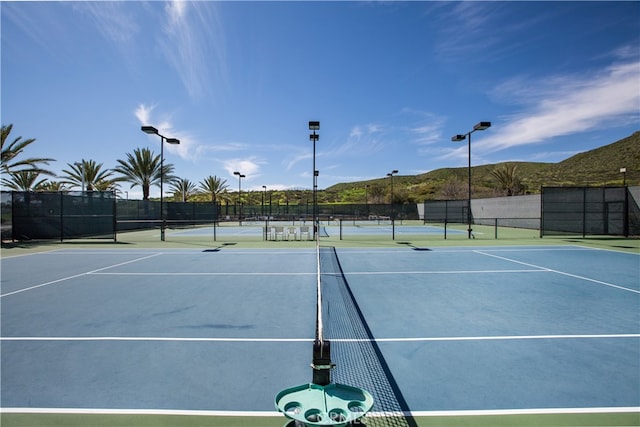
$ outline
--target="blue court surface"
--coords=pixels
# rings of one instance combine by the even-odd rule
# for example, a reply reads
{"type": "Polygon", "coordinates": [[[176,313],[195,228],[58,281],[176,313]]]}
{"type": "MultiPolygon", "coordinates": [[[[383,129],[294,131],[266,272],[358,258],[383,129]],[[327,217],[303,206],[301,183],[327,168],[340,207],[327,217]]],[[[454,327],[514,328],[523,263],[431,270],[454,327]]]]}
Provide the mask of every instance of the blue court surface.
{"type": "MultiPolygon", "coordinates": [[[[316,279],[316,249],[222,249],[66,249],[2,259],[1,316],[1,407],[6,411],[98,410],[188,413],[192,411],[232,415],[275,415],[274,396],[281,390],[311,381],[312,343],[315,329],[316,279]]],[[[338,248],[337,254],[344,276],[410,413],[421,415],[474,411],[523,413],[550,410],[562,412],[602,412],[639,411],[640,400],[640,258],[638,254],[560,245],[521,247],[442,247],[429,250],[406,247],[384,249],[338,248]]],[[[355,366],[338,365],[335,372],[347,379],[355,366]]]]}

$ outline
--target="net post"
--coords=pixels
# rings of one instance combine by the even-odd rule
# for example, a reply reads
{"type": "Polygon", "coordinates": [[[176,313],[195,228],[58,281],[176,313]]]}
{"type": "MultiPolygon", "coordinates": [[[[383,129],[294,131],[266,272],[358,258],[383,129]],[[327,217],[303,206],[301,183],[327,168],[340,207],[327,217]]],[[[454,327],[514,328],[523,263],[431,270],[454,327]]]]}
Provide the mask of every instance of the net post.
{"type": "Polygon", "coordinates": [[[331,362],[330,347],[330,340],[315,340],[313,346],[313,362],[311,366],[313,371],[312,383],[321,386],[325,386],[331,383],[331,370],[335,365],[331,362]]]}

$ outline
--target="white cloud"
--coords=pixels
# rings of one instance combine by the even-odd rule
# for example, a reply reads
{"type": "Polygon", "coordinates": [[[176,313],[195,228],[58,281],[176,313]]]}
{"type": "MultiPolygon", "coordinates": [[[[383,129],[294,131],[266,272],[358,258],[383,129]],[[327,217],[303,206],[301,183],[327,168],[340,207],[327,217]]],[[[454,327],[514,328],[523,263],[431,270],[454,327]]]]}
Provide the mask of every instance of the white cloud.
{"type": "MultiPolygon", "coordinates": [[[[140,103],[133,113],[139,121],[141,125],[153,125],[158,131],[158,133],[168,138],[177,138],[181,143],[177,145],[171,144],[166,144],[163,151],[177,155],[183,159],[188,160],[194,160],[198,151],[198,144],[196,140],[193,136],[186,132],[174,129],[172,122],[168,116],[163,118],[157,119],[152,117],[152,113],[157,106],[148,106],[140,103]]],[[[158,137],[154,136],[154,140],[159,143],[158,137]]]]}
{"type": "Polygon", "coordinates": [[[150,117],[151,113],[155,107],[156,106],[149,106],[142,104],[140,104],[136,109],[134,113],[138,120],[140,121],[141,125],[149,125],[150,123],[150,117]]]}
{"type": "Polygon", "coordinates": [[[422,145],[427,145],[442,141],[442,135],[445,119],[441,117],[428,113],[419,113],[423,117],[420,119],[409,128],[410,137],[413,142],[422,145]]]}
{"type": "Polygon", "coordinates": [[[260,164],[263,162],[255,157],[247,159],[229,159],[224,162],[224,168],[228,173],[231,177],[237,178],[237,175],[233,175],[236,170],[247,177],[244,179],[250,180],[256,178],[260,173],[260,164]]]}
{"type": "Polygon", "coordinates": [[[125,47],[135,39],[136,35],[140,30],[134,19],[126,2],[72,2],[73,8],[87,14],[94,25],[106,39],[121,47],[125,47]]]}
{"type": "Polygon", "coordinates": [[[502,92],[506,86],[514,98],[523,100],[524,107],[520,112],[504,119],[505,124],[499,124],[478,143],[474,145],[476,151],[488,153],[519,146],[543,142],[559,136],[580,133],[599,128],[615,127],[638,119],[640,112],[640,92],[637,85],[640,80],[640,60],[634,62],[616,63],[598,73],[583,75],[560,76],[537,80],[521,81],[517,84],[509,81],[497,91],[502,92]]]}
{"type": "Polygon", "coordinates": [[[174,0],[166,4],[165,11],[167,22],[165,26],[164,37],[160,42],[161,49],[166,59],[179,75],[191,98],[198,99],[212,94],[214,82],[226,80],[225,62],[224,35],[221,22],[216,11],[215,2],[188,2],[180,0],[174,0]]]}
{"type": "Polygon", "coordinates": [[[361,130],[360,126],[354,126],[351,131],[349,135],[350,138],[354,138],[358,139],[362,137],[363,133],[362,128],[361,130]]]}

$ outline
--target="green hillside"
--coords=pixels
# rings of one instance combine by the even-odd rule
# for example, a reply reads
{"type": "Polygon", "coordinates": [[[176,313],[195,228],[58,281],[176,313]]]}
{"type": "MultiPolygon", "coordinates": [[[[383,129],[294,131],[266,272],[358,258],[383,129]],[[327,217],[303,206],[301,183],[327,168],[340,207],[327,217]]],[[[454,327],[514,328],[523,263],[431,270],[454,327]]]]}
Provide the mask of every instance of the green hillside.
{"type": "MultiPolygon", "coordinates": [[[[623,139],[605,146],[575,155],[559,163],[515,162],[492,164],[472,167],[472,189],[474,197],[492,197],[506,195],[505,191],[501,189],[498,180],[491,174],[494,170],[503,168],[507,165],[516,165],[514,175],[518,177],[522,187],[518,194],[539,194],[541,186],[580,186],[623,185],[623,176],[619,168],[626,167],[626,185],[640,185],[640,131],[623,139]]],[[[420,201],[431,199],[454,199],[467,197],[467,181],[468,167],[438,169],[424,174],[410,176],[394,175],[394,200],[399,203],[420,201]]],[[[380,178],[372,180],[337,184],[322,191],[319,200],[330,202],[364,203],[365,197],[369,203],[388,203],[390,195],[389,179],[380,178]]]]}

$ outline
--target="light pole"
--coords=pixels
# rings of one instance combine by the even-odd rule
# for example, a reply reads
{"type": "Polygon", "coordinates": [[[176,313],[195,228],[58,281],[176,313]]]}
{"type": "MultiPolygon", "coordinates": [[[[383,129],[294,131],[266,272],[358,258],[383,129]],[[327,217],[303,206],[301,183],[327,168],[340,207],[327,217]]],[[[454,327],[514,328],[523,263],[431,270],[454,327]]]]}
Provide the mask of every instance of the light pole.
{"type": "Polygon", "coordinates": [[[265,221],[264,238],[264,240],[268,240],[268,226],[269,220],[268,213],[266,213],[265,204],[266,206],[266,197],[267,187],[266,185],[262,185],[263,190],[262,199],[262,214],[265,221]]]}
{"type": "Polygon", "coordinates": [[[161,233],[161,241],[165,241],[165,221],[164,217],[163,196],[164,163],[164,159],[163,150],[165,140],[167,143],[176,145],[180,143],[179,139],[173,138],[168,138],[160,134],[156,128],[152,126],[142,126],[141,129],[144,132],[148,134],[154,134],[160,136],[161,140],[161,156],[160,179],[160,213],[161,225],[160,229],[161,233]]]}
{"type": "Polygon", "coordinates": [[[262,215],[265,216],[266,195],[267,188],[266,185],[262,185],[263,190],[262,201],[262,215]]]}
{"type": "Polygon", "coordinates": [[[622,167],[624,168],[620,168],[620,173],[624,174],[623,175],[623,186],[627,187],[626,186],[626,174],[627,170],[626,167],[622,167]]]}
{"type": "Polygon", "coordinates": [[[241,193],[241,179],[247,177],[244,175],[237,171],[236,170],[233,174],[238,176],[239,182],[239,192],[238,196],[239,214],[239,225],[242,226],[242,214],[241,193]]]}
{"type": "Polygon", "coordinates": [[[81,190],[84,195],[85,189],[85,174],[84,161],[83,159],[83,163],[77,162],[74,163],[78,168],[81,174],[81,190]]]}
{"type": "Polygon", "coordinates": [[[393,195],[393,176],[398,173],[398,170],[394,170],[390,173],[387,173],[387,177],[390,177],[390,185],[391,191],[390,195],[391,213],[391,217],[392,221],[394,218],[394,214],[393,195]]]}
{"type": "Polygon", "coordinates": [[[313,227],[314,239],[317,239],[318,228],[317,219],[317,179],[319,174],[316,168],[316,143],[319,139],[319,135],[315,131],[320,129],[320,121],[309,121],[309,130],[312,130],[313,132],[309,137],[313,144],[313,227]]]}
{"type": "Polygon", "coordinates": [[[491,122],[479,122],[474,126],[473,130],[465,134],[459,134],[455,135],[450,139],[454,142],[458,142],[463,141],[466,139],[468,140],[468,203],[467,210],[468,234],[468,238],[471,239],[472,237],[472,230],[471,223],[472,225],[471,208],[471,134],[476,131],[482,131],[487,129],[491,126],[491,122]]]}

